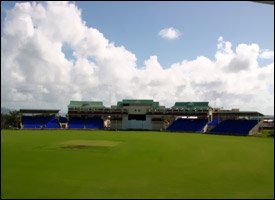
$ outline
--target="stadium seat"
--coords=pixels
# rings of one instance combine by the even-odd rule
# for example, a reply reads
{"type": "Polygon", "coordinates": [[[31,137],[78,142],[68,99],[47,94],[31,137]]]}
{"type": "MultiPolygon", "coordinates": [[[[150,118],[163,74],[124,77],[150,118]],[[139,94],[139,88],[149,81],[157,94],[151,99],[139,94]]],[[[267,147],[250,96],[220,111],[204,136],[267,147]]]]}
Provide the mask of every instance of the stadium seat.
{"type": "Polygon", "coordinates": [[[211,130],[210,132],[215,134],[232,135],[248,135],[250,130],[255,126],[257,125],[258,121],[256,120],[224,120],[211,130]]]}
{"type": "Polygon", "coordinates": [[[167,130],[172,131],[187,131],[198,132],[202,132],[203,130],[203,129],[207,123],[207,119],[184,119],[180,118],[173,122],[167,129],[167,130]]]}
{"type": "Polygon", "coordinates": [[[85,129],[83,128],[92,129],[102,129],[103,127],[103,120],[100,118],[94,117],[90,118],[74,117],[70,117],[68,123],[68,127],[71,129],[85,129]]]}
{"type": "Polygon", "coordinates": [[[23,128],[26,129],[42,129],[40,128],[50,129],[55,128],[53,129],[60,128],[58,121],[55,117],[56,116],[22,116],[22,120],[23,128]]]}

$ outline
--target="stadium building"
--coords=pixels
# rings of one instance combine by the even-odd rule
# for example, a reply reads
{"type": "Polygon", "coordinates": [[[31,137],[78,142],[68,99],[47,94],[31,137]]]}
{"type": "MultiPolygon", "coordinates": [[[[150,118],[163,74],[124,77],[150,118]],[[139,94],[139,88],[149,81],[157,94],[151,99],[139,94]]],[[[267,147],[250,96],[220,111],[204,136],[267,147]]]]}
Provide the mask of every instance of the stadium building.
{"type": "Polygon", "coordinates": [[[210,107],[208,102],[176,102],[170,109],[163,106],[153,100],[143,99],[125,99],[110,107],[105,107],[101,101],[69,101],[67,117],[62,117],[58,116],[59,110],[28,110],[24,109],[20,110],[21,116],[21,128],[26,129],[50,129],[54,128],[73,129],[101,129],[124,130],[158,130],[176,132],[188,132],[207,133],[233,135],[251,135],[256,133],[263,122],[263,114],[255,111],[248,112],[239,111],[239,109],[225,110],[210,107]]]}
{"type": "Polygon", "coordinates": [[[39,110],[31,109],[20,109],[20,124],[21,128],[28,129],[57,129],[61,127],[59,123],[59,114],[58,116],[59,110],[47,110],[37,109],[39,110]]]}

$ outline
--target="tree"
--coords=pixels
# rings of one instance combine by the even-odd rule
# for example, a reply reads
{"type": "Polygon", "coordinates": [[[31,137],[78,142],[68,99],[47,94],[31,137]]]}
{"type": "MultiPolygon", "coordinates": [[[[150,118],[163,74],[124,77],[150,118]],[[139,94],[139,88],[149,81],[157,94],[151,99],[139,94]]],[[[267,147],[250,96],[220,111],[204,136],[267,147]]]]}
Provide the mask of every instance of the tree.
{"type": "Polygon", "coordinates": [[[7,114],[2,114],[1,112],[1,129],[7,128],[6,123],[7,118],[7,114]]]}
{"type": "Polygon", "coordinates": [[[20,128],[20,112],[18,111],[10,111],[9,114],[2,114],[1,112],[1,129],[6,128],[20,128]]]}

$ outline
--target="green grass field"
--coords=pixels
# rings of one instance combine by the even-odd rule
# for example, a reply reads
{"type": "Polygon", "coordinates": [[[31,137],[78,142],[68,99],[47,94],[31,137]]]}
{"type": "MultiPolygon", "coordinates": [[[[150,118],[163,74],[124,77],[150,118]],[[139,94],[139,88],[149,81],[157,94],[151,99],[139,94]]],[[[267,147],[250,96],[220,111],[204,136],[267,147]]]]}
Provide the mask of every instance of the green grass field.
{"type": "Polygon", "coordinates": [[[35,131],[25,130],[17,131],[1,130],[1,198],[145,198],[274,198],[274,138],[245,137],[208,135],[203,134],[179,133],[124,131],[97,131],[61,130],[56,131],[50,130],[35,131]]]}

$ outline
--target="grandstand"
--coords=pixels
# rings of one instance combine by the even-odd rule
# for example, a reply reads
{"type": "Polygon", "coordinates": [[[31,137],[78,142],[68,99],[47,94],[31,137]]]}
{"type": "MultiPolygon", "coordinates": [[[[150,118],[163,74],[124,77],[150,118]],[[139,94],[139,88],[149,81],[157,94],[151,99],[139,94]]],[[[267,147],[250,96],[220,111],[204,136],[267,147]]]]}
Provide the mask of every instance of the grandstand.
{"type": "Polygon", "coordinates": [[[21,127],[25,129],[52,129],[56,128],[73,129],[102,129],[125,130],[164,130],[172,132],[188,132],[207,133],[230,135],[251,135],[256,133],[263,121],[263,115],[255,111],[239,111],[239,109],[224,110],[210,107],[208,102],[175,102],[174,106],[168,108],[151,99],[124,99],[109,107],[105,107],[101,101],[69,101],[67,117],[58,117],[58,110],[19,110],[22,115],[21,120],[21,127]]]}
{"type": "Polygon", "coordinates": [[[70,103],[68,106],[68,128],[71,129],[103,129],[103,119],[102,115],[107,114],[109,109],[105,109],[102,102],[98,101],[70,101],[70,103]]]}
{"type": "Polygon", "coordinates": [[[24,109],[20,109],[20,114],[21,122],[20,124],[21,128],[28,129],[59,129],[60,127],[58,114],[59,110],[42,110],[24,109]]]}
{"type": "Polygon", "coordinates": [[[240,119],[236,120],[232,119],[228,119],[223,121],[214,127],[211,131],[211,133],[217,134],[230,135],[251,135],[250,131],[258,124],[258,120],[252,120],[240,119]]]}
{"type": "Polygon", "coordinates": [[[171,131],[189,131],[196,132],[200,133],[205,132],[207,124],[211,117],[210,114],[211,107],[209,107],[208,102],[176,102],[174,106],[169,111],[171,112],[166,112],[167,115],[169,113],[173,120],[171,124],[168,126],[166,130],[171,131]]]}
{"type": "Polygon", "coordinates": [[[263,117],[264,115],[258,112],[254,111],[239,111],[239,109],[224,110],[218,109],[213,109],[212,114],[212,119],[213,119],[208,125],[208,132],[215,134],[232,135],[252,135],[258,132],[258,131],[260,127],[263,122],[263,117]]]}
{"type": "Polygon", "coordinates": [[[170,125],[167,129],[167,130],[172,131],[183,131],[200,132],[200,133],[204,132],[204,129],[207,123],[207,119],[187,119],[179,118],[170,125]]]}

